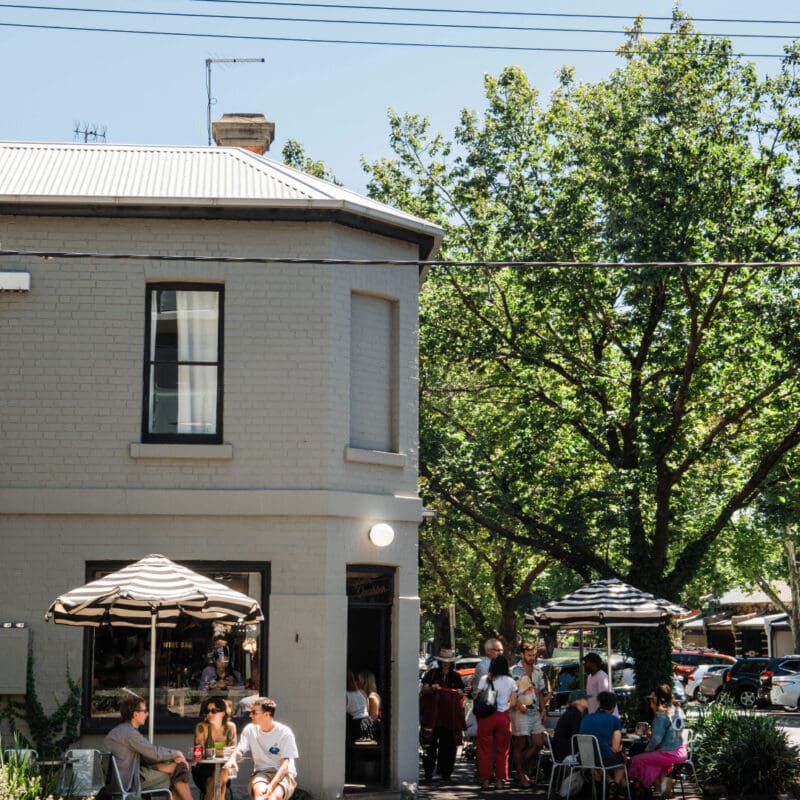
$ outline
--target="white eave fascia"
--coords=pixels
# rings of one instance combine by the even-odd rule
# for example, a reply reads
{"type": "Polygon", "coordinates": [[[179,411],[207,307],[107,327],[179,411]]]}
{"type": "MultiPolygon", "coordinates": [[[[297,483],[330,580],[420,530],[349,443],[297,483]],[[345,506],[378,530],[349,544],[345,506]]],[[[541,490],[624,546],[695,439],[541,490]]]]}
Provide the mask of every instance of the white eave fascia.
{"type": "Polygon", "coordinates": [[[217,198],[130,196],[40,195],[0,195],[0,203],[56,205],[87,205],[117,207],[132,206],[190,207],[199,208],[204,207],[270,209],[284,209],[346,211],[358,216],[382,222],[395,227],[420,233],[430,237],[435,241],[431,252],[438,250],[443,232],[439,226],[405,215],[401,212],[395,213],[341,199],[301,198],[217,198]]]}

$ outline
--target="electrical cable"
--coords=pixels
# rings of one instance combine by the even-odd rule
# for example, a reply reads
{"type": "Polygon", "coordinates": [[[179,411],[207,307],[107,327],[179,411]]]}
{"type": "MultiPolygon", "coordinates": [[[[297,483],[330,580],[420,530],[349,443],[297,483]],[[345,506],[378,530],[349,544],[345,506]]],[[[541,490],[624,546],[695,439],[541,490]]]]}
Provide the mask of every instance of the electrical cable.
{"type": "MultiPolygon", "coordinates": [[[[225,40],[261,41],[325,44],[333,44],[440,49],[482,50],[512,52],[546,52],[600,54],[617,54],[617,48],[595,48],[553,47],[477,44],[431,42],[387,41],[306,37],[271,36],[248,34],[230,34],[128,29],[99,27],[0,22],[0,28],[64,31],[108,33],[135,35],[225,40]]],[[[769,53],[722,52],[706,54],[719,57],[783,59],[786,53],[769,53]]],[[[665,56],[678,53],[664,50],[661,54],[665,56]]]]}
{"type": "Polygon", "coordinates": [[[51,260],[58,258],[77,259],[176,261],[207,263],[242,263],[298,265],[347,266],[402,266],[435,267],[528,268],[532,267],[555,268],[662,268],[666,269],[684,267],[699,268],[800,268],[800,261],[745,261],[741,262],[719,261],[646,261],[624,262],[596,261],[523,260],[515,261],[395,259],[343,259],[288,257],[228,256],[208,256],[142,253],[116,253],[65,251],[0,249],[0,257],[33,257],[51,260]]]}
{"type": "MultiPolygon", "coordinates": [[[[207,2],[225,4],[280,6],[326,8],[368,11],[390,11],[455,14],[469,14],[569,18],[631,20],[631,15],[582,13],[527,11],[513,11],[486,9],[480,10],[371,5],[316,2],[300,2],[289,0],[190,0],[190,2],[207,2]]],[[[746,24],[768,24],[783,25],[800,24],[800,20],[784,20],[733,18],[691,17],[694,22],[712,22],[746,24]]],[[[672,21],[673,16],[653,16],[647,15],[647,19],[659,21],[672,21]]]]}
{"type": "MultiPolygon", "coordinates": [[[[611,34],[617,36],[625,33],[619,28],[588,28],[536,26],[471,24],[454,23],[416,22],[274,16],[133,10],[9,3],[0,3],[0,8],[23,10],[85,13],[161,17],[186,19],[279,22],[348,25],[358,25],[432,29],[501,31],[530,32],[555,32],[581,34],[611,34]]],[[[786,34],[742,33],[735,34],[703,31],[702,37],[723,37],[735,36],[739,38],[788,40],[796,38],[786,34]]],[[[642,35],[667,35],[680,36],[681,32],[669,31],[641,30],[642,35]]]]}

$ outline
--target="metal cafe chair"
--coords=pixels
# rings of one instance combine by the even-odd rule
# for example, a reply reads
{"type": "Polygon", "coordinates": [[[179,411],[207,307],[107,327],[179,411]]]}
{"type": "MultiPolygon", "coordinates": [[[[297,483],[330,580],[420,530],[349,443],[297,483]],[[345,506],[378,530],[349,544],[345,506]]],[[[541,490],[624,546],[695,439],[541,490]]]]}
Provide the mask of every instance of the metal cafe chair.
{"type": "Polygon", "coordinates": [[[542,764],[542,758],[551,760],[551,767],[548,788],[547,799],[551,797],[554,785],[558,788],[558,780],[566,777],[568,770],[575,764],[577,764],[577,757],[572,754],[566,756],[563,761],[558,761],[555,756],[552,746],[552,740],[550,735],[545,729],[545,748],[539,754],[539,758],[534,783],[538,783],[540,771],[542,764]]]}
{"type": "Polygon", "coordinates": [[[159,795],[165,795],[167,800],[172,800],[172,793],[168,788],[156,789],[144,789],[139,792],[128,791],[124,789],[118,767],[115,760],[114,756],[110,754],[109,781],[108,785],[112,800],[138,800],[159,795]]]}
{"type": "Polygon", "coordinates": [[[604,766],[598,740],[595,736],[586,734],[575,734],[572,739],[573,745],[573,752],[578,755],[579,763],[570,765],[570,776],[574,770],[589,770],[593,798],[595,790],[592,774],[596,771],[601,771],[602,797],[605,800],[607,795],[607,786],[606,773],[622,769],[625,775],[625,781],[628,800],[631,800],[630,788],[625,761],[620,764],[604,766]]]}
{"type": "Polygon", "coordinates": [[[60,796],[64,798],[97,796],[106,784],[106,778],[110,754],[94,749],[78,749],[67,750],[64,756],[58,790],[60,796]]]}
{"type": "Polygon", "coordinates": [[[38,760],[38,754],[35,749],[27,748],[8,748],[3,751],[4,759],[6,763],[15,762],[19,764],[34,763],[38,760]]]}
{"type": "Polygon", "coordinates": [[[687,750],[687,760],[681,763],[675,764],[672,769],[672,776],[674,780],[680,781],[682,798],[685,800],[686,796],[684,782],[685,778],[692,777],[695,785],[699,788],[696,770],[693,761],[693,742],[694,730],[685,727],[682,732],[683,739],[687,750]]]}

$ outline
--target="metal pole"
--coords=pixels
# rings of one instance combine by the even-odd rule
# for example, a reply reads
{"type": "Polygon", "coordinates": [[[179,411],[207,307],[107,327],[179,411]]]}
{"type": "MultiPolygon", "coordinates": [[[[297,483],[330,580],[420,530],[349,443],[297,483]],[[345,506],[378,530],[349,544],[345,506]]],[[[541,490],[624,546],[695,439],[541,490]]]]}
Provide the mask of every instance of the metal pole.
{"type": "Polygon", "coordinates": [[[207,123],[208,145],[212,145],[212,133],[211,110],[214,101],[211,90],[211,65],[214,63],[264,63],[266,58],[229,58],[213,59],[209,58],[205,60],[206,70],[207,102],[207,123]]]}
{"type": "Polygon", "coordinates": [[[151,631],[150,654],[149,698],[149,709],[148,734],[150,742],[153,743],[154,739],[154,720],[155,698],[156,647],[156,623],[157,615],[154,609],[151,612],[151,631]]]}

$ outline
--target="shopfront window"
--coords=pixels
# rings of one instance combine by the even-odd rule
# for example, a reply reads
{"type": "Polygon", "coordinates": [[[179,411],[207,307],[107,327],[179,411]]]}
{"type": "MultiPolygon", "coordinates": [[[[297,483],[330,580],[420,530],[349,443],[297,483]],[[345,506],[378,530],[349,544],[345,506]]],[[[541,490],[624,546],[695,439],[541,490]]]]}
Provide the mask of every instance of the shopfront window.
{"type": "MultiPolygon", "coordinates": [[[[243,714],[242,698],[265,692],[264,623],[245,625],[230,625],[181,615],[175,628],[158,628],[156,634],[155,683],[155,728],[161,731],[190,729],[196,724],[202,701],[209,696],[220,696],[229,701],[234,717],[243,714]]],[[[88,683],[92,690],[88,698],[88,729],[101,730],[119,722],[118,705],[120,696],[131,692],[145,699],[149,698],[150,670],[150,629],[114,625],[91,629],[89,634],[88,683]]],[[[251,565],[232,565],[185,563],[192,569],[258,600],[266,618],[267,570],[253,570],[251,565]]],[[[94,580],[119,568],[124,564],[105,565],[90,569],[90,579],[94,580]]]]}

